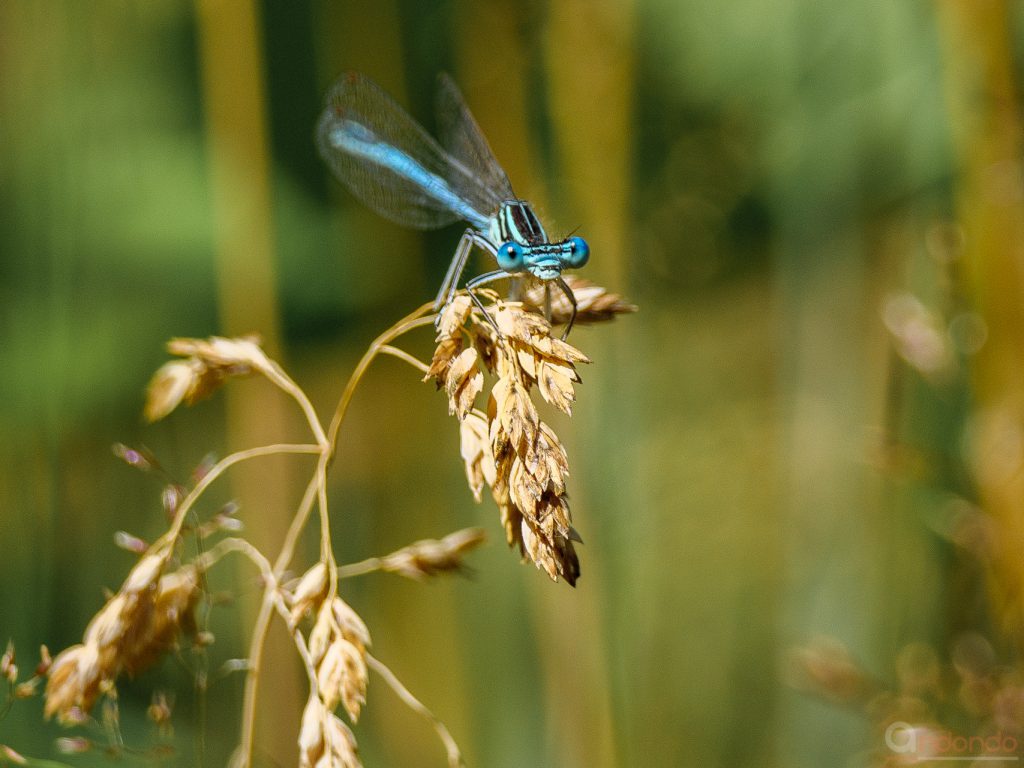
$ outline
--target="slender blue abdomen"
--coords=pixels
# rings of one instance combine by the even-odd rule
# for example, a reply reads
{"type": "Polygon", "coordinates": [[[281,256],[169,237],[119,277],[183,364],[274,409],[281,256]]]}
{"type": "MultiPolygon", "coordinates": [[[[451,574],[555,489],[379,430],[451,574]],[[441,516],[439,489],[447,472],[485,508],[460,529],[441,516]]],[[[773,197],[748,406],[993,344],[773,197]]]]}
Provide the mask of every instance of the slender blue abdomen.
{"type": "Polygon", "coordinates": [[[489,218],[477,211],[458,195],[454,191],[445,179],[429,171],[403,151],[380,140],[378,136],[364,126],[351,120],[341,120],[328,132],[328,139],[332,147],[357,157],[363,158],[412,182],[422,189],[425,194],[469,223],[481,233],[487,233],[490,223],[489,218]]]}

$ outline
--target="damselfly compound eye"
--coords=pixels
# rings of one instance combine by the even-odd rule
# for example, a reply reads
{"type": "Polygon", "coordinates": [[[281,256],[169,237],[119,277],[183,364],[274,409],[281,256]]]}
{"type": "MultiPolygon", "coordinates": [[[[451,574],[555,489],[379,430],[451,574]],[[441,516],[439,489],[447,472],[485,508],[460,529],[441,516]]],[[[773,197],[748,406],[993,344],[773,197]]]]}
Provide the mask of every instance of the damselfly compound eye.
{"type": "Polygon", "coordinates": [[[520,244],[513,242],[509,242],[504,244],[498,249],[496,257],[499,267],[503,270],[509,272],[519,271],[523,268],[524,260],[524,249],[520,244]]]}
{"type": "Polygon", "coordinates": [[[577,269],[585,265],[589,258],[589,247],[585,240],[577,236],[569,238],[568,243],[570,247],[568,257],[565,259],[567,268],[577,269]]]}

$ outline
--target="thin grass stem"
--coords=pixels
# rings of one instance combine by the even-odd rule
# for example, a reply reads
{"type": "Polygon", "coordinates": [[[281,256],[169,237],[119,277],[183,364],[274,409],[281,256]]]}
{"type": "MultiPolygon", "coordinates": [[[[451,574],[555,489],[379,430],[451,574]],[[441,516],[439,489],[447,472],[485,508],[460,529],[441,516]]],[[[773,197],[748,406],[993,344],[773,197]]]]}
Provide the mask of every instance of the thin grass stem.
{"type": "Polygon", "coordinates": [[[446,749],[450,768],[464,768],[465,764],[462,757],[460,749],[449,731],[442,721],[438,718],[408,690],[388,667],[368,652],[366,658],[367,665],[383,678],[404,703],[430,723],[440,738],[446,749]]]}
{"type": "Polygon", "coordinates": [[[398,358],[405,361],[425,374],[429,370],[429,366],[403,350],[389,345],[382,345],[379,351],[383,354],[387,354],[398,358]]]}

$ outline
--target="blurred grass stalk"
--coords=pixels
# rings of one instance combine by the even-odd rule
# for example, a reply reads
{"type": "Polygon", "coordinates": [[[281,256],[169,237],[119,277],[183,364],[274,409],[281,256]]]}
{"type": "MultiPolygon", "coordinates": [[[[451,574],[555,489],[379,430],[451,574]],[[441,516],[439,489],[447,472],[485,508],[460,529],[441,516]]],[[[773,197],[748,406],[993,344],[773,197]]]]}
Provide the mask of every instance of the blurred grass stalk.
{"type": "Polygon", "coordinates": [[[964,268],[965,289],[987,325],[989,339],[976,357],[973,373],[975,411],[967,457],[972,466],[980,502],[995,521],[1000,534],[993,543],[990,582],[995,625],[1018,647],[1024,647],[1024,513],[1024,339],[1024,210],[1021,172],[1022,128],[1014,63],[1013,16],[1020,10],[1013,0],[991,0],[981,3],[964,0],[944,0],[937,5],[944,36],[947,97],[958,169],[957,218],[965,234],[964,268]]]}
{"type": "MultiPolygon", "coordinates": [[[[276,357],[280,353],[279,314],[275,280],[273,224],[266,98],[258,11],[254,0],[226,3],[215,0],[196,0],[200,63],[215,226],[215,242],[221,334],[231,336],[254,332],[261,334],[265,348],[276,357]]],[[[287,464],[280,456],[234,468],[231,488],[245,506],[249,540],[261,551],[275,552],[288,520],[282,513],[290,508],[287,464]],[[258,495],[242,495],[242,488],[257,488],[258,495]]],[[[292,664],[263,664],[259,687],[274,694],[261,698],[257,747],[273,764],[290,765],[297,763],[294,728],[295,714],[302,711],[305,700],[292,664]]],[[[287,434],[285,404],[270,387],[232,388],[227,394],[227,432],[230,446],[263,444],[276,441],[275,435],[287,434]]],[[[272,632],[263,651],[265,659],[289,658],[286,635],[272,632]]],[[[241,616],[243,635],[253,626],[257,605],[249,603],[241,616]]],[[[241,581],[252,576],[248,564],[239,564],[241,581]]]]}
{"type": "MultiPolygon", "coordinates": [[[[628,294],[625,261],[635,255],[628,252],[627,229],[631,208],[636,9],[629,0],[565,0],[552,6],[544,42],[544,66],[550,77],[549,105],[555,146],[566,181],[564,212],[585,227],[591,242],[601,245],[601,256],[592,267],[592,277],[628,294]],[[566,55],[566,41],[571,41],[572,55],[566,55]]],[[[614,592],[614,574],[601,566],[588,571],[589,584],[573,596],[534,586],[536,626],[541,646],[558,649],[556,657],[577,658],[578,664],[552,663],[554,657],[546,656],[545,682],[554,733],[559,734],[552,751],[559,764],[600,767],[632,762],[621,752],[623,735],[615,705],[618,655],[608,631],[611,621],[609,601],[614,592]],[[584,692],[575,707],[558,706],[566,689],[584,692]],[[576,633],[551,631],[561,625],[575,626],[576,633]]],[[[606,484],[613,473],[604,471],[595,454],[605,453],[608,430],[621,434],[621,423],[584,423],[579,427],[574,451],[588,468],[577,482],[576,497],[583,508],[595,537],[607,537],[610,532],[596,527],[602,500],[617,499],[610,508],[629,508],[624,489],[606,484]]],[[[614,380],[616,339],[622,344],[622,328],[593,351],[602,364],[603,376],[592,378],[590,396],[610,404],[623,381],[614,380]]]]}
{"type": "MultiPolygon", "coordinates": [[[[582,0],[560,0],[545,11],[541,67],[548,87],[543,117],[551,123],[558,174],[566,179],[558,206],[547,205],[547,190],[537,186],[545,176],[527,125],[530,74],[527,60],[511,49],[507,55],[495,55],[495,40],[513,46],[521,37],[515,33],[523,15],[514,2],[487,6],[467,3],[459,17],[464,29],[503,29],[495,35],[460,34],[459,69],[470,84],[483,72],[503,86],[489,91],[496,96],[480,105],[482,123],[510,135],[495,137],[512,179],[528,179],[531,186],[518,192],[548,209],[559,208],[563,222],[579,222],[602,251],[593,276],[625,291],[626,225],[630,209],[635,10],[631,2],[586,2],[582,0]],[[497,63],[513,71],[503,72],[495,68],[497,63]]],[[[612,592],[611,577],[594,568],[589,570],[582,588],[573,593],[548,589],[548,584],[531,584],[532,625],[543,677],[549,754],[557,756],[558,765],[602,767],[620,764],[613,704],[615,652],[609,645],[607,599],[612,592]],[[565,691],[576,691],[574,706],[564,706],[565,691]]],[[[603,486],[598,463],[581,459],[592,468],[577,480],[577,504],[593,511],[587,517],[596,537],[596,501],[619,491],[603,486]]],[[[587,454],[587,446],[604,445],[607,438],[579,426],[575,452],[587,454]]],[[[607,345],[597,355],[607,376],[615,368],[607,345]]]]}

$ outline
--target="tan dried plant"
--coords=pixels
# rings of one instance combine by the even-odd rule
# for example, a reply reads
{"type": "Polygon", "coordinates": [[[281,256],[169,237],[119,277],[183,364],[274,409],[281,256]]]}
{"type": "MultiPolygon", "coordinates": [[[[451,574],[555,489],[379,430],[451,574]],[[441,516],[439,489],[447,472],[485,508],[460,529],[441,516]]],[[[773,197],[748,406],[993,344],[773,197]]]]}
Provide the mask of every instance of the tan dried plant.
{"type": "MultiPolygon", "coordinates": [[[[275,616],[286,626],[308,677],[309,697],[304,711],[295,715],[301,768],[360,767],[355,734],[336,712],[356,724],[366,701],[371,671],[433,725],[446,750],[449,766],[462,765],[461,751],[445,726],[370,652],[371,634],[362,619],[341,595],[339,580],[377,571],[419,580],[465,570],[465,556],[484,541],[484,531],[475,528],[416,542],[393,553],[349,564],[335,562],[326,478],[352,396],[372,362],[383,353],[403,359],[446,393],[450,412],[458,419],[462,457],[470,489],[479,502],[486,486],[498,507],[508,543],[553,579],[575,584],[580,569],[567,494],[569,466],[565,449],[551,425],[542,419],[532,396],[569,415],[580,379],[576,366],[590,361],[580,350],[552,335],[552,324],[538,312],[545,310],[556,324],[566,320],[570,309],[566,303],[546,302],[542,292],[527,291],[522,302],[508,302],[493,294],[486,312],[461,294],[438,316],[425,304],[390,328],[373,342],[357,366],[325,427],[303,390],[263,351],[257,338],[172,339],[167,348],[176,358],[158,369],[149,386],[145,414],[153,421],[211,394],[233,377],[261,375],[291,398],[306,418],[313,440],[304,444],[276,444],[243,449],[203,468],[190,489],[171,483],[162,496],[171,522],[167,531],[150,545],[122,531],[116,540],[141,556],[122,584],[87,626],[81,642],[62,651],[21,688],[30,697],[39,678],[47,673],[45,715],[69,726],[84,723],[99,700],[115,701],[118,678],[136,675],[185,641],[204,647],[214,641],[196,618],[208,571],[233,552],[249,559],[261,574],[262,597],[247,657],[238,667],[246,672],[239,743],[230,765],[251,766],[259,679],[265,639],[275,616]],[[309,454],[318,460],[279,552],[263,553],[242,537],[234,508],[201,518],[198,505],[206,490],[234,465],[268,455],[309,454]],[[320,525],[320,558],[293,578],[297,543],[315,513],[320,525]],[[429,365],[394,344],[408,332],[435,325],[437,346],[429,365]],[[192,536],[200,546],[186,546],[192,536]]],[[[579,303],[577,323],[599,322],[634,309],[619,297],[582,280],[571,281],[579,303]]],[[[116,452],[131,464],[149,471],[159,467],[154,457],[120,446],[116,452]]],[[[155,723],[166,729],[171,713],[167,697],[158,693],[150,710],[155,723]]],[[[64,739],[69,752],[89,748],[86,738],[64,739]]],[[[3,673],[16,684],[12,648],[3,673]]]]}
{"type": "Polygon", "coordinates": [[[585,355],[573,346],[551,335],[551,326],[542,316],[528,310],[524,304],[496,301],[489,319],[482,318],[467,296],[459,296],[442,314],[439,324],[438,345],[425,378],[434,378],[449,398],[449,411],[460,420],[461,452],[471,490],[478,501],[486,484],[499,509],[508,542],[556,581],[560,577],[573,586],[581,572],[573,543],[581,541],[572,524],[565,488],[570,469],[565,450],[552,428],[541,420],[530,393],[536,388],[543,400],[568,415],[575,399],[574,385],[580,381],[575,365],[590,362],[585,355]],[[483,411],[473,407],[484,386],[483,368],[495,379],[483,411]]]}

